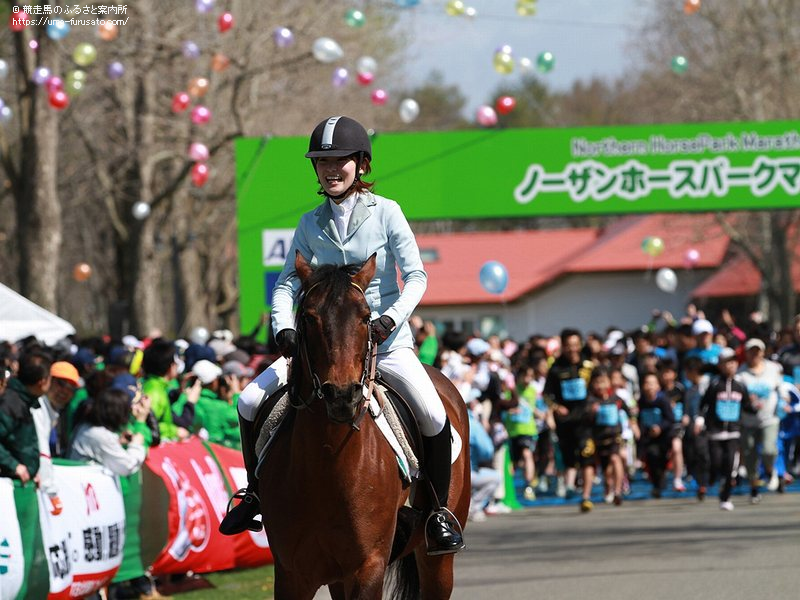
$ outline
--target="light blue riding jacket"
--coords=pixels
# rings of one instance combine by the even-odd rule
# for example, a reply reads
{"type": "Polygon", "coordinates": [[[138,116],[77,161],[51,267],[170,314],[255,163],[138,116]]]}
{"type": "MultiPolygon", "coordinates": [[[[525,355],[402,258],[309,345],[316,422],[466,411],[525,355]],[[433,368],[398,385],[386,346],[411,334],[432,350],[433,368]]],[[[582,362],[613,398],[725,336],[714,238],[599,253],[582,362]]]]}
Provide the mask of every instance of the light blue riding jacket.
{"type": "Polygon", "coordinates": [[[275,333],[287,328],[294,328],[293,305],[302,286],[295,270],[295,250],[299,251],[312,266],[327,264],[343,265],[365,262],[373,253],[377,253],[376,272],[365,293],[373,318],[386,314],[398,325],[393,333],[379,348],[380,354],[399,348],[414,348],[412,333],[407,321],[424,294],[427,284],[427,278],[414,235],[399,205],[395,201],[367,192],[361,192],[352,212],[345,239],[341,240],[334,222],[333,213],[327,198],[320,206],[302,216],[296,230],[285,264],[274,289],[272,300],[272,325],[275,333]],[[404,283],[402,293],[398,285],[397,267],[404,283]]]}

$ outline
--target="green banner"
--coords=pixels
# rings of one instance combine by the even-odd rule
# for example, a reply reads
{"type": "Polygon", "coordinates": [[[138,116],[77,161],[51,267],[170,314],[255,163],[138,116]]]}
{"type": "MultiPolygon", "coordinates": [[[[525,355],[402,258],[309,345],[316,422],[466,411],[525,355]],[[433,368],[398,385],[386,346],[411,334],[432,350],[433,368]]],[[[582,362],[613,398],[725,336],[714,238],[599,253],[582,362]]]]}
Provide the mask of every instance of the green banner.
{"type": "MultiPolygon", "coordinates": [[[[373,138],[375,192],[399,201],[410,220],[507,218],[539,216],[780,209],[797,207],[800,190],[800,121],[753,123],[716,123],[548,129],[499,129],[440,132],[379,134],[373,138]]],[[[269,302],[269,271],[279,267],[299,216],[319,204],[316,180],[307,158],[307,137],[243,138],[236,140],[237,190],[242,330],[253,327],[269,302]]]]}

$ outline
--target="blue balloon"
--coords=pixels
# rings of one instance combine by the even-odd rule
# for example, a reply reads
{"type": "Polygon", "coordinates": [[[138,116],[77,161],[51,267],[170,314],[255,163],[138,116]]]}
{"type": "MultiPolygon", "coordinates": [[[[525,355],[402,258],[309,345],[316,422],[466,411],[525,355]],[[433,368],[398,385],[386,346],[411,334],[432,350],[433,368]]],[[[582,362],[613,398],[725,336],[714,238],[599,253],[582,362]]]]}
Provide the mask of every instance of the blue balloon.
{"type": "Polygon", "coordinates": [[[395,4],[400,7],[405,8],[409,8],[415,6],[419,4],[421,0],[395,0],[395,4]]]}
{"type": "Polygon", "coordinates": [[[504,265],[496,261],[489,261],[482,266],[480,270],[479,279],[481,285],[486,292],[493,294],[502,294],[508,286],[508,274],[504,265]]]}
{"type": "Polygon", "coordinates": [[[69,34],[71,28],[69,23],[62,19],[54,19],[49,22],[46,28],[46,32],[49,37],[54,40],[61,40],[69,34]]]}

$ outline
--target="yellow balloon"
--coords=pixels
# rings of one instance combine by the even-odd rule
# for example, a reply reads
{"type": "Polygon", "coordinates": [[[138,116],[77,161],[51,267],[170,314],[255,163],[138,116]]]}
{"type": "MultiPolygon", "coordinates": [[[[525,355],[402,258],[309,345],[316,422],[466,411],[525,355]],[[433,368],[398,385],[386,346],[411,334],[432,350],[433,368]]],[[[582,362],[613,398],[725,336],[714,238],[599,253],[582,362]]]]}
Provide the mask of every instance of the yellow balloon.
{"type": "Polygon", "coordinates": [[[646,253],[653,257],[656,257],[663,253],[665,249],[664,243],[662,239],[658,237],[652,237],[647,240],[646,248],[645,249],[646,253]]]}
{"type": "Polygon", "coordinates": [[[448,0],[445,9],[448,15],[453,16],[458,16],[464,14],[466,7],[462,0],[448,0]]]}
{"type": "Polygon", "coordinates": [[[493,64],[495,70],[501,74],[509,74],[513,72],[514,66],[514,60],[511,54],[500,52],[494,55],[493,64]]]}

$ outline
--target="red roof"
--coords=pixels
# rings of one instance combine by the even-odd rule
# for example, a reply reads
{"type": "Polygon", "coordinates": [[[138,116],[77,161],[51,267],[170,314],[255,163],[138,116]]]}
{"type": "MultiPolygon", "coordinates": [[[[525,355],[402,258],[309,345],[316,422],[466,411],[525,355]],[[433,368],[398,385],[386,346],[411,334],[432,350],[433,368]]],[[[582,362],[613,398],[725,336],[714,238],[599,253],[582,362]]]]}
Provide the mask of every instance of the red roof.
{"type": "MultiPolygon", "coordinates": [[[[758,294],[761,286],[761,274],[749,259],[743,256],[739,256],[729,262],[692,291],[692,297],[722,297],[753,296],[758,294]]],[[[795,292],[800,293],[800,264],[795,260],[792,264],[792,279],[795,292]]]]}
{"type": "Polygon", "coordinates": [[[684,268],[687,250],[694,249],[700,254],[696,268],[716,268],[722,263],[729,241],[710,215],[679,215],[636,216],[624,218],[604,230],[591,228],[417,235],[417,241],[425,259],[428,253],[435,252],[438,259],[424,264],[429,276],[427,291],[421,302],[421,306],[473,304],[488,304],[512,301],[552,282],[566,273],[623,271],[644,271],[663,267],[684,268]],[[482,265],[491,259],[506,266],[509,280],[508,287],[502,295],[489,294],[480,286],[479,273],[482,265]],[[642,250],[642,241],[649,236],[664,239],[665,251],[653,259],[642,250]]]}

